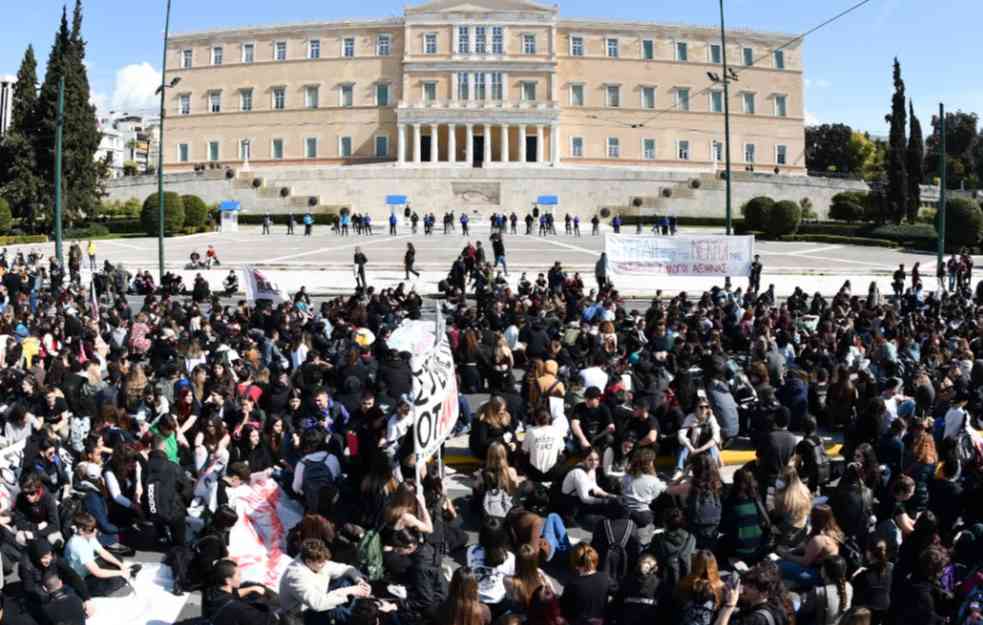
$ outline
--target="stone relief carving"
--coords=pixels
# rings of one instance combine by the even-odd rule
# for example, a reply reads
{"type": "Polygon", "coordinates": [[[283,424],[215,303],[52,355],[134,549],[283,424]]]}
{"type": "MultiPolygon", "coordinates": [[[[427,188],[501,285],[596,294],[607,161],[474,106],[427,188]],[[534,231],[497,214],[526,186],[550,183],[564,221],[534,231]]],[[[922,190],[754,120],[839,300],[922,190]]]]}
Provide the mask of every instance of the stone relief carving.
{"type": "Polygon", "coordinates": [[[452,182],[452,192],[456,201],[464,204],[477,205],[499,205],[501,196],[500,183],[494,182],[452,182]]]}

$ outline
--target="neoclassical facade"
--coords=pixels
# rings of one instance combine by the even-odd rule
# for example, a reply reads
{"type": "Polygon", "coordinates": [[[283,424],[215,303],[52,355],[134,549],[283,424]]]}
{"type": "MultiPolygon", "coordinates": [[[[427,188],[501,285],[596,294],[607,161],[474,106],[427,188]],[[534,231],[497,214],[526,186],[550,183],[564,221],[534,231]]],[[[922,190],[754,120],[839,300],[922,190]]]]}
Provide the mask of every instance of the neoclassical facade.
{"type": "MultiPolygon", "coordinates": [[[[719,28],[670,25],[647,22],[569,19],[560,16],[558,8],[523,0],[438,0],[406,8],[402,17],[207,31],[173,36],[168,47],[167,80],[181,79],[167,94],[164,168],[175,173],[209,161],[236,166],[247,161],[254,167],[297,166],[353,166],[382,163],[397,167],[645,167],[685,171],[710,171],[722,167],[724,156],[724,97],[721,83],[723,55],[719,28]]],[[[805,174],[802,50],[790,35],[738,30],[728,32],[726,56],[736,75],[730,84],[731,154],[734,169],[805,174]]]]}

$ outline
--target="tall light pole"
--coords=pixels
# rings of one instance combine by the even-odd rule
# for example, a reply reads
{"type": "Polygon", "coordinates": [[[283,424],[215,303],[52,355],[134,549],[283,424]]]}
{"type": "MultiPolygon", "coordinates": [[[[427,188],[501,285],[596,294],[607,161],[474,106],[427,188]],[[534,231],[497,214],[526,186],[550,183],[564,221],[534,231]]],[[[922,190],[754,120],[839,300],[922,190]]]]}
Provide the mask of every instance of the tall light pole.
{"type": "Polygon", "coordinates": [[[732,206],[731,173],[730,128],[729,103],[729,86],[730,76],[728,72],[727,57],[727,46],[725,29],[724,6],[724,0],[719,0],[720,14],[721,42],[722,67],[723,71],[723,87],[725,130],[724,144],[725,156],[726,193],[726,206],[725,219],[726,235],[732,235],[732,206]]]}
{"type": "Polygon", "coordinates": [[[63,137],[64,123],[64,98],[65,80],[63,75],[59,80],[58,87],[55,144],[55,199],[54,222],[55,246],[56,256],[60,266],[64,268],[62,237],[62,215],[63,211],[62,188],[63,137]]]}
{"type": "Polygon", "coordinates": [[[940,154],[939,157],[940,179],[939,198],[939,207],[937,213],[938,224],[937,271],[943,266],[945,249],[946,226],[945,222],[946,204],[946,124],[944,104],[940,103],[939,108],[939,130],[940,134],[939,145],[940,154]]]}
{"type": "Polygon", "coordinates": [[[166,7],[161,76],[161,84],[159,88],[160,104],[158,159],[157,169],[158,181],[159,215],[158,248],[159,275],[158,280],[162,282],[165,272],[164,234],[165,222],[165,204],[163,187],[164,141],[165,94],[167,86],[166,82],[167,52],[169,32],[169,25],[171,6],[171,0],[167,0],[166,7]]]}

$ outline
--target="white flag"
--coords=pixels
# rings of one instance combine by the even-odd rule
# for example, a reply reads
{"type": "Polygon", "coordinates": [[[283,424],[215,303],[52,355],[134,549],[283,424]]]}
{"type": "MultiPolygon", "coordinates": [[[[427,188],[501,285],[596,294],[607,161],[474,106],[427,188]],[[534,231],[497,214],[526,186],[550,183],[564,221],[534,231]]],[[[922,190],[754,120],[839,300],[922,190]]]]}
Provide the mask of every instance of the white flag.
{"type": "Polygon", "coordinates": [[[263,300],[271,300],[274,306],[276,306],[285,301],[290,301],[288,293],[268,277],[263,271],[259,270],[252,266],[245,266],[244,269],[246,281],[246,289],[247,297],[250,301],[263,300]]]}

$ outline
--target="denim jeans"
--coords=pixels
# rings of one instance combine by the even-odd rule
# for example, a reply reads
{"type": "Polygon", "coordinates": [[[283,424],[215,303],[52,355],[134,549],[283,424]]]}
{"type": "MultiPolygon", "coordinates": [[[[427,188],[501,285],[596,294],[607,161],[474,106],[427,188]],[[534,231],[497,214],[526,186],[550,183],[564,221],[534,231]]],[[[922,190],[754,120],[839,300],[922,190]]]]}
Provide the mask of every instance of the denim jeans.
{"type": "Polygon", "coordinates": [[[561,517],[555,513],[549,513],[545,519],[541,536],[547,540],[551,547],[551,551],[548,560],[552,560],[557,553],[565,553],[572,547],[564,524],[561,517]]]}
{"type": "MultiPolygon", "coordinates": [[[[676,469],[680,471],[684,470],[685,464],[687,459],[690,454],[689,448],[683,446],[679,453],[676,464],[676,469]]],[[[720,464],[721,459],[719,449],[715,446],[703,453],[708,453],[720,464]]]]}
{"type": "Polygon", "coordinates": [[[506,256],[502,255],[495,256],[495,261],[494,265],[497,269],[497,265],[501,264],[506,275],[508,275],[508,270],[506,262],[506,256]]]}
{"type": "Polygon", "coordinates": [[[792,561],[783,559],[778,562],[778,566],[783,579],[791,582],[792,586],[803,590],[807,590],[813,588],[818,583],[820,578],[818,570],[812,567],[807,567],[792,561]]]}

